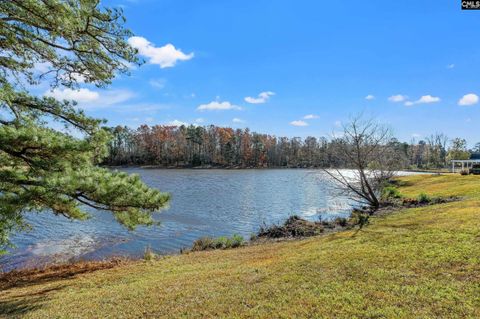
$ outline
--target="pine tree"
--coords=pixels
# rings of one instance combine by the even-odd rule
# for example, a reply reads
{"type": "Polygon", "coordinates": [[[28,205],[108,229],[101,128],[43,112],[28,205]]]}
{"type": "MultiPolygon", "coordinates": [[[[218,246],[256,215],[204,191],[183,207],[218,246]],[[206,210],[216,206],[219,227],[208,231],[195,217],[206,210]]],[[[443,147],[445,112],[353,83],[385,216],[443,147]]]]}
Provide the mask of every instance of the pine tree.
{"type": "Polygon", "coordinates": [[[138,176],[101,168],[97,164],[107,156],[110,132],[102,127],[103,121],[88,117],[71,101],[58,101],[50,97],[38,97],[30,94],[26,88],[48,81],[52,86],[74,89],[82,82],[104,87],[119,73],[128,73],[130,64],[140,64],[135,52],[126,41],[132,32],[124,28],[124,18],[121,10],[104,8],[95,0],[14,0],[0,1],[0,251],[9,244],[9,235],[26,227],[24,215],[29,212],[49,212],[75,219],[85,219],[89,216],[85,209],[87,206],[112,212],[118,222],[131,229],[138,225],[149,225],[153,223],[152,213],[166,206],[169,200],[169,195],[147,187],[138,176]],[[56,130],[51,127],[54,122],[63,123],[65,130],[56,130]],[[38,65],[47,70],[40,74],[38,65]]]}

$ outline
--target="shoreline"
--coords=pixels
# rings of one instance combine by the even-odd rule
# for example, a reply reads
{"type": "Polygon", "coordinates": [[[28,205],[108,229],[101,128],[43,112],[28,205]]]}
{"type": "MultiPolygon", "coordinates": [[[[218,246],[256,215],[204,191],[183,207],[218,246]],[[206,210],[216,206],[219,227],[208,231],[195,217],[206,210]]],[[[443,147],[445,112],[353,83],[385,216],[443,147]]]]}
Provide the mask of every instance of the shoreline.
{"type": "MultiPolygon", "coordinates": [[[[81,273],[105,269],[114,268],[118,266],[145,262],[149,261],[143,257],[134,257],[126,255],[118,255],[100,259],[84,259],[80,256],[76,259],[72,259],[69,261],[55,262],[55,260],[34,266],[28,266],[11,269],[7,271],[0,271],[0,289],[7,285],[15,286],[10,283],[14,281],[15,275],[21,277],[19,278],[37,276],[43,274],[49,274],[49,278],[53,275],[52,273],[58,272],[58,276],[63,278],[65,274],[71,273],[74,270],[82,269],[81,273]]],[[[152,252],[157,256],[154,260],[161,260],[176,256],[186,255],[195,253],[232,250],[248,247],[268,245],[278,243],[300,241],[312,238],[318,238],[345,231],[352,230],[345,227],[337,227],[333,228],[327,228],[320,234],[312,236],[272,238],[261,238],[254,240],[247,240],[245,244],[239,247],[223,249],[212,249],[200,251],[181,250],[174,252],[152,252]]]]}
{"type": "MultiPolygon", "coordinates": [[[[68,271],[68,268],[86,268],[91,268],[90,265],[94,266],[108,264],[127,264],[147,261],[143,256],[145,251],[139,251],[139,253],[134,255],[114,255],[103,258],[85,258],[83,255],[76,258],[70,258],[69,260],[56,258],[52,257],[50,261],[46,260],[36,265],[32,263],[28,265],[22,266],[4,271],[0,268],[0,289],[6,280],[14,274],[28,275],[34,273],[42,273],[49,272],[53,269],[62,269],[62,271],[68,271]]],[[[260,238],[252,241],[249,238],[244,245],[236,248],[204,250],[206,251],[225,250],[232,250],[245,247],[265,245],[282,242],[296,241],[303,240],[314,237],[320,237],[348,230],[347,228],[336,227],[331,229],[327,228],[323,233],[313,236],[293,237],[271,238],[260,238]]],[[[191,245],[185,249],[180,249],[176,251],[165,252],[152,251],[157,256],[157,260],[168,258],[173,256],[177,256],[199,252],[190,250],[196,240],[192,241],[191,245]]]]}
{"type": "Polygon", "coordinates": [[[246,246],[234,249],[201,251],[146,260],[109,261],[59,266],[37,271],[20,271],[2,276],[0,300],[4,315],[16,315],[28,318],[79,317],[97,318],[108,314],[112,317],[162,317],[177,318],[199,311],[203,317],[271,317],[271,308],[282,309],[285,318],[312,316],[328,317],[342,309],[341,317],[370,317],[374,313],[381,317],[394,318],[400,313],[409,318],[419,314],[436,317],[456,316],[477,318],[480,313],[474,306],[478,300],[474,278],[479,276],[476,230],[480,227],[479,210],[478,176],[464,176],[449,174],[438,177],[424,175],[401,177],[405,182],[398,185],[400,192],[407,198],[416,198],[424,193],[433,198],[458,198],[459,200],[387,212],[373,218],[365,229],[356,228],[297,240],[291,239],[246,246]],[[345,299],[356,303],[344,303],[345,299]]]}
{"type": "MultiPolygon", "coordinates": [[[[63,272],[68,272],[70,268],[74,269],[83,268],[99,270],[97,268],[102,269],[116,267],[114,266],[149,261],[143,256],[144,254],[140,250],[139,253],[134,255],[114,255],[103,258],[86,258],[83,256],[64,261],[60,261],[54,258],[50,261],[46,260],[42,263],[36,264],[32,264],[4,271],[0,270],[0,288],[5,284],[5,280],[9,281],[11,277],[17,274],[24,276],[29,276],[40,273],[49,273],[53,270],[59,269],[63,272]],[[113,266],[104,266],[106,265],[115,265],[113,266]]],[[[245,240],[245,244],[235,248],[219,249],[208,249],[202,251],[232,250],[244,247],[257,246],[286,242],[300,241],[312,238],[319,238],[334,234],[351,231],[357,228],[357,225],[340,226],[333,220],[324,225],[323,231],[318,234],[310,236],[289,236],[274,238],[276,237],[258,237],[254,239],[245,240]]],[[[429,206],[429,204],[410,207],[408,206],[395,206],[389,205],[379,208],[371,217],[382,217],[396,213],[406,209],[429,206]]],[[[193,241],[189,247],[176,251],[166,252],[152,251],[156,257],[155,260],[165,259],[170,257],[201,252],[190,250],[196,240],[202,239],[200,237],[193,241]]],[[[347,220],[350,219],[356,210],[353,206],[347,220]]],[[[315,223],[302,218],[300,220],[310,223],[315,223]]],[[[279,226],[276,224],[272,224],[268,227],[279,226]]],[[[463,202],[463,199],[458,200],[463,202]]]]}
{"type": "MultiPolygon", "coordinates": [[[[150,169],[181,170],[281,170],[285,169],[300,170],[317,170],[334,169],[338,169],[336,168],[329,168],[310,166],[312,167],[287,167],[283,166],[269,167],[249,167],[227,166],[199,166],[195,167],[187,166],[173,166],[151,165],[102,165],[101,167],[113,169],[124,168],[150,169]]],[[[399,172],[423,173],[432,174],[454,174],[447,169],[433,170],[435,169],[400,169],[399,172]]],[[[338,168],[340,170],[354,170],[354,168],[338,168]]]]}
{"type": "Polygon", "coordinates": [[[181,169],[190,170],[252,170],[257,169],[261,170],[278,169],[318,169],[320,170],[324,168],[316,167],[287,167],[283,166],[273,167],[251,167],[229,166],[194,166],[196,167],[190,166],[174,166],[152,165],[119,165],[113,166],[109,165],[105,165],[101,167],[112,168],[131,168],[154,169],[162,169],[171,170],[176,169],[183,170],[181,169]]]}
{"type": "MultiPolygon", "coordinates": [[[[115,253],[114,251],[106,254],[96,255],[94,257],[86,256],[81,254],[76,256],[70,256],[67,258],[63,255],[44,256],[41,260],[36,259],[31,259],[27,262],[15,265],[13,265],[7,262],[4,267],[0,267],[0,273],[7,273],[11,271],[29,269],[33,269],[44,268],[53,265],[59,265],[67,263],[68,264],[72,262],[75,263],[81,261],[91,261],[108,260],[112,258],[117,258],[142,259],[143,253],[143,249],[136,251],[121,255],[115,253]]],[[[182,252],[182,246],[176,250],[163,250],[161,247],[154,252],[160,256],[176,255],[182,252]]],[[[183,247],[183,249],[189,249],[198,238],[194,238],[187,246],[183,247]]],[[[355,207],[350,207],[345,211],[350,217],[355,207]]],[[[298,170],[310,170],[307,168],[295,168],[298,170]]],[[[329,233],[333,231],[325,228],[325,233],[329,233]]],[[[288,240],[291,240],[291,238],[283,238],[279,241],[288,240]]],[[[335,232],[344,230],[342,229],[335,229],[335,232]]],[[[243,234],[248,241],[248,235],[243,234]]],[[[267,243],[273,240],[265,240],[267,243]]],[[[259,222],[257,226],[260,227],[261,223],[259,222]]],[[[290,168],[281,168],[285,170],[290,168]]],[[[250,244],[259,244],[257,243],[249,243],[250,244]]],[[[284,218],[288,220],[288,216],[284,218]]],[[[101,245],[104,243],[100,243],[97,245],[101,245]]],[[[221,169],[219,168],[211,168],[214,169],[221,169]]],[[[323,169],[316,169],[321,171],[323,169]]],[[[275,168],[269,168],[273,170],[275,168]]],[[[277,239],[272,241],[278,241],[277,239]]],[[[344,216],[348,218],[347,215],[344,216]]]]}

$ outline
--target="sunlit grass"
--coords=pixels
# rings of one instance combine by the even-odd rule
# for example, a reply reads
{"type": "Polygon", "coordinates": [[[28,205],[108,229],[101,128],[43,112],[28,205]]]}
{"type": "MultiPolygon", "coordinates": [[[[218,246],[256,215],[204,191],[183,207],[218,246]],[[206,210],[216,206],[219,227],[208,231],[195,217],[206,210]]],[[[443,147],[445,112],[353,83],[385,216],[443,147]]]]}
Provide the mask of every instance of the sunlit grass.
{"type": "Polygon", "coordinates": [[[209,318],[213,317],[230,318],[316,318],[329,317],[352,318],[480,318],[480,176],[427,176],[423,175],[402,178],[406,185],[399,188],[403,195],[415,197],[422,192],[432,196],[463,196],[463,201],[405,210],[373,219],[369,226],[360,231],[348,231],[304,240],[268,244],[221,251],[200,252],[168,257],[157,261],[137,262],[66,279],[56,279],[0,291],[0,307],[6,316],[23,316],[27,318],[121,318],[156,317],[179,318],[185,317],[209,318]]]}

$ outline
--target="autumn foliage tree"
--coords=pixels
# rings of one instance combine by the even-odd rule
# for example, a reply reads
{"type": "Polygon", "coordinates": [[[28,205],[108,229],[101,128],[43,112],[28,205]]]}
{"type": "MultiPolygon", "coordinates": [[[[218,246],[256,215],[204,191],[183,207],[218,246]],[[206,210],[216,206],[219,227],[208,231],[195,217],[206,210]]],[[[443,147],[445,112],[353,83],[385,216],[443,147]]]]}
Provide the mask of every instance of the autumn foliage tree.
{"type": "Polygon", "coordinates": [[[307,137],[304,142],[299,138],[278,138],[272,135],[252,132],[248,129],[235,129],[210,125],[206,127],[194,126],[180,126],[158,125],[152,126],[142,125],[136,129],[121,126],[109,129],[115,137],[110,144],[110,155],[105,159],[104,164],[111,165],[155,165],[169,167],[189,167],[202,166],[235,167],[316,167],[326,165],[327,147],[326,140],[313,137],[307,137]]]}
{"type": "MultiPolygon", "coordinates": [[[[187,167],[202,166],[225,167],[328,167],[345,167],[349,165],[345,160],[337,156],[339,147],[345,141],[339,136],[330,138],[309,136],[304,138],[294,137],[280,137],[270,134],[264,134],[251,131],[247,128],[243,129],[210,125],[202,127],[198,126],[142,125],[136,129],[121,126],[109,129],[115,137],[110,144],[110,154],[103,163],[109,165],[154,165],[166,167],[187,167]]],[[[470,152],[466,150],[466,145],[458,147],[457,139],[452,140],[448,150],[446,144],[449,139],[443,134],[437,133],[430,136],[425,140],[413,141],[408,143],[392,138],[389,143],[400,159],[402,168],[422,169],[445,167],[450,159],[449,152],[461,149],[463,156],[469,156],[470,152]]]]}
{"type": "MultiPolygon", "coordinates": [[[[38,97],[30,94],[26,88],[47,81],[54,87],[77,88],[79,82],[94,84],[100,87],[108,85],[117,73],[127,73],[129,63],[138,63],[136,52],[125,40],[132,34],[123,26],[124,18],[120,10],[100,7],[98,0],[28,0],[0,1],[0,238],[0,251],[8,242],[9,233],[25,228],[24,214],[31,211],[51,213],[77,219],[87,219],[86,206],[113,212],[116,219],[130,229],[140,224],[152,224],[152,213],[165,206],[170,196],[148,187],[136,176],[101,168],[96,165],[106,157],[111,134],[101,127],[102,121],[87,116],[71,101],[59,101],[49,97],[38,97]],[[62,123],[66,131],[54,130],[50,124],[62,123]],[[37,73],[39,64],[45,72],[37,73]]],[[[118,139],[111,143],[133,143],[122,139],[118,139]]]]}

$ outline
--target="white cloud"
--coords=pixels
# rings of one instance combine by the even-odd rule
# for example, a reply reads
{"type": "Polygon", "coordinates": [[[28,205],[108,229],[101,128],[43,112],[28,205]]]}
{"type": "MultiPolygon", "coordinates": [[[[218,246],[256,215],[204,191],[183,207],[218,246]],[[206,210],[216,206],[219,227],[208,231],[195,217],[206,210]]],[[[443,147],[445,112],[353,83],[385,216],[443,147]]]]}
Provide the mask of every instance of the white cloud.
{"type": "Polygon", "coordinates": [[[51,63],[47,62],[36,62],[33,67],[33,71],[40,74],[43,74],[51,70],[52,66],[51,63]]]}
{"type": "Polygon", "coordinates": [[[341,127],[342,126],[342,122],[338,120],[334,122],[334,125],[337,127],[341,127]]]}
{"type": "Polygon", "coordinates": [[[123,112],[132,112],[136,114],[140,112],[148,114],[154,114],[161,110],[164,110],[171,109],[173,106],[169,104],[165,104],[145,103],[128,103],[124,104],[121,104],[121,108],[117,108],[116,111],[123,112]]]}
{"type": "Polygon", "coordinates": [[[230,103],[231,102],[226,101],[222,102],[218,101],[212,101],[211,103],[199,105],[196,109],[200,111],[213,110],[233,110],[231,109],[237,110],[241,110],[241,107],[230,103]]]}
{"type": "Polygon", "coordinates": [[[151,79],[149,82],[149,84],[153,87],[158,89],[162,89],[165,88],[167,80],[165,79],[159,78],[161,79],[151,79]]]}
{"type": "Polygon", "coordinates": [[[375,98],[375,96],[370,94],[366,96],[365,99],[368,100],[374,100],[375,98]]]}
{"type": "MultiPolygon", "coordinates": [[[[61,74],[60,78],[65,81],[70,82],[75,82],[79,84],[81,83],[85,83],[86,81],[85,75],[80,73],[72,72],[74,73],[65,73],[61,74]]],[[[86,75],[88,75],[87,73],[86,75]]]]}
{"type": "Polygon", "coordinates": [[[421,135],[417,133],[413,133],[412,135],[411,133],[412,138],[420,138],[421,136],[421,135]]]}
{"type": "Polygon", "coordinates": [[[308,119],[306,120],[311,119],[316,119],[320,117],[318,115],[310,114],[308,115],[306,115],[302,118],[304,119],[308,119]]]}
{"type": "Polygon", "coordinates": [[[167,125],[174,126],[180,126],[184,125],[185,126],[189,126],[189,124],[185,122],[175,119],[175,120],[168,122],[167,125]]]}
{"type": "Polygon", "coordinates": [[[419,100],[415,101],[415,103],[424,104],[440,102],[442,100],[438,97],[436,97],[429,95],[424,95],[426,96],[422,96],[419,100]]]}
{"type": "Polygon", "coordinates": [[[405,102],[406,107],[407,106],[411,106],[417,104],[426,104],[439,102],[442,100],[438,97],[435,97],[430,95],[427,95],[423,96],[415,101],[409,101],[405,102]]]}
{"type": "Polygon", "coordinates": [[[245,123],[245,121],[239,118],[233,118],[232,121],[234,123],[245,123]]]}
{"type": "Polygon", "coordinates": [[[479,98],[478,95],[472,93],[464,95],[458,102],[458,105],[463,106],[467,106],[476,104],[479,102],[479,98]]]}
{"type": "Polygon", "coordinates": [[[123,61],[122,64],[127,68],[130,70],[136,70],[138,67],[138,65],[134,63],[128,62],[123,61]]]}
{"type": "Polygon", "coordinates": [[[203,123],[206,121],[202,118],[198,118],[193,121],[196,123],[203,123]]]}
{"type": "Polygon", "coordinates": [[[265,91],[267,92],[261,92],[256,98],[254,97],[245,97],[245,99],[244,99],[247,103],[254,104],[261,104],[265,103],[269,100],[271,96],[275,95],[275,93],[270,91],[265,91]]]}
{"type": "MultiPolygon", "coordinates": [[[[56,72],[52,72],[50,71],[55,70],[50,62],[35,62],[32,70],[35,75],[39,76],[43,75],[52,78],[57,76],[56,72]],[[47,73],[52,73],[48,76],[47,73]]],[[[63,73],[58,74],[58,78],[65,81],[73,81],[79,84],[81,83],[85,83],[86,80],[85,75],[89,75],[87,71],[84,71],[84,74],[76,72],[68,73],[63,72],[63,73]]]]}
{"type": "Polygon", "coordinates": [[[103,93],[101,95],[96,106],[100,107],[105,106],[109,106],[119,104],[124,102],[134,97],[135,95],[134,93],[128,90],[113,90],[109,91],[106,91],[103,93]]]}
{"type": "Polygon", "coordinates": [[[43,96],[53,97],[58,100],[73,100],[78,102],[78,106],[84,109],[101,108],[107,107],[121,103],[131,99],[134,95],[130,90],[113,90],[97,92],[86,88],[82,88],[77,90],[66,88],[64,89],[56,89],[45,92],[43,96]]]}
{"type": "Polygon", "coordinates": [[[447,64],[447,69],[453,69],[455,66],[455,64],[449,64],[448,66],[447,64]]]}
{"type": "Polygon", "coordinates": [[[86,81],[86,80],[85,76],[79,73],[72,73],[71,75],[70,73],[70,78],[76,82],[77,83],[85,83],[86,81]]]}
{"type": "Polygon", "coordinates": [[[291,125],[299,127],[303,127],[308,126],[308,123],[304,121],[300,120],[297,120],[290,122],[290,126],[291,125]]]}
{"type": "Polygon", "coordinates": [[[45,96],[54,98],[58,100],[73,100],[78,102],[79,104],[91,102],[98,100],[100,98],[100,94],[98,92],[92,91],[86,88],[82,88],[77,90],[75,90],[68,88],[63,89],[56,89],[49,91],[45,92],[45,96]]]}
{"type": "Polygon", "coordinates": [[[133,36],[128,39],[128,43],[134,48],[138,49],[138,53],[148,58],[150,63],[160,65],[161,68],[173,67],[179,61],[184,61],[192,59],[194,57],[194,53],[184,54],[180,49],[176,49],[174,45],[170,44],[160,47],[156,47],[150,42],[146,39],[142,37],[137,36],[133,36]]]}
{"type": "Polygon", "coordinates": [[[402,102],[409,98],[405,95],[397,94],[399,95],[394,95],[389,97],[388,100],[391,102],[396,102],[394,103],[401,102],[402,102]]]}

